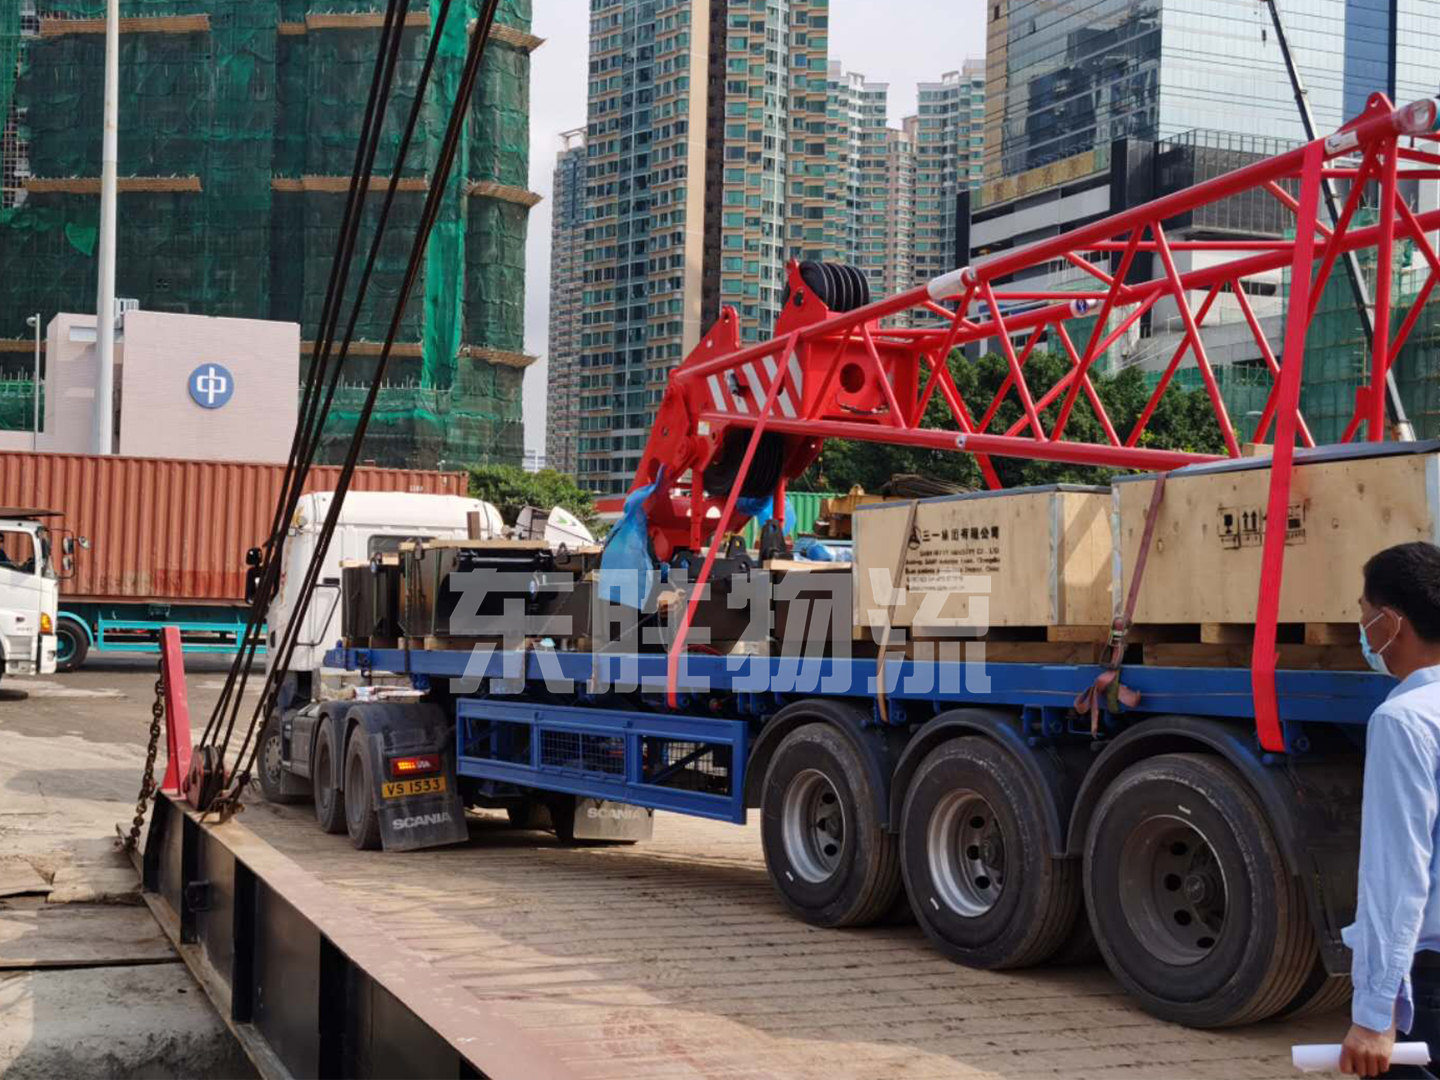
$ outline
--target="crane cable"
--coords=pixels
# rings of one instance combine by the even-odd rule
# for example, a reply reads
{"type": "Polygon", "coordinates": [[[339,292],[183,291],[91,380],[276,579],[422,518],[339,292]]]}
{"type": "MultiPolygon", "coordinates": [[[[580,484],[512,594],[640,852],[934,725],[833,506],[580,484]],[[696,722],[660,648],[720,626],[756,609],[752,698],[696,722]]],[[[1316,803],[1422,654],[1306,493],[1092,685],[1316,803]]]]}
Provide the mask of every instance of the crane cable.
{"type": "MultiPolygon", "coordinates": [[[[363,439],[377,401],[411,293],[419,277],[431,233],[438,218],[469,111],[498,6],[498,0],[483,0],[476,25],[471,35],[465,67],[450,115],[435,172],[431,179],[419,227],[414,238],[405,277],[391,317],[389,328],[336,485],[317,543],[292,610],[298,614],[307,610],[330,544],[362,447],[363,439]]],[[[222,814],[233,812],[250,777],[259,745],[255,732],[272,708],[282,673],[287,670],[296,644],[300,620],[292,617],[278,653],[272,659],[265,685],[235,759],[245,764],[236,772],[233,782],[217,802],[222,814]]],[[[423,85],[416,97],[406,135],[417,125],[423,96],[423,85]]],[[[218,751],[222,762],[229,749],[230,728],[218,751]]],[[[397,160],[390,193],[396,189],[403,161],[397,160]]],[[[437,24],[432,31],[432,54],[442,28],[437,24]]],[[[424,73],[428,81],[429,67],[424,73]]]]}
{"type": "MultiPolygon", "coordinates": [[[[244,633],[216,704],[201,737],[201,746],[209,743],[228,709],[233,724],[262,635],[265,613],[278,588],[286,529],[305,484],[313,457],[308,433],[319,417],[322,426],[324,413],[317,412],[318,386],[331,361],[335,325],[346,288],[363,209],[363,196],[373,164],[400,43],[400,32],[409,0],[388,0],[352,170],[351,180],[331,267],[317,335],[305,384],[297,423],[270,530],[263,549],[265,555],[244,633]]],[[[335,371],[342,370],[346,355],[343,348],[335,371]]],[[[357,301],[364,296],[363,280],[357,292],[357,301]]]]}

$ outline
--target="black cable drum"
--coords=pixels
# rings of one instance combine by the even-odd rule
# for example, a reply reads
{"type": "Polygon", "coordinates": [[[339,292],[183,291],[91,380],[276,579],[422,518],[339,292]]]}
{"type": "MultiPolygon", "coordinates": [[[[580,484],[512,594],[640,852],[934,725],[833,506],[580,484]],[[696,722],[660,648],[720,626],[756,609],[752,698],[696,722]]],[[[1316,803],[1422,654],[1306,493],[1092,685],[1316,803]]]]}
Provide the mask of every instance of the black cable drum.
{"type": "MultiPolygon", "coordinates": [[[[851,311],[870,303],[871,298],[868,281],[863,273],[853,266],[837,263],[806,261],[799,264],[801,280],[810,291],[833,312],[840,313],[851,311]]],[[[787,303],[790,295],[787,287],[785,298],[787,303]]]]}
{"type": "MultiPolygon", "coordinates": [[[[765,432],[761,436],[740,494],[748,499],[772,495],[779,481],[787,450],[785,437],[779,433],[765,432]]],[[[715,497],[726,496],[733,487],[751,435],[749,429],[731,428],[726,433],[721,451],[703,471],[702,480],[706,494],[715,497]]]]}

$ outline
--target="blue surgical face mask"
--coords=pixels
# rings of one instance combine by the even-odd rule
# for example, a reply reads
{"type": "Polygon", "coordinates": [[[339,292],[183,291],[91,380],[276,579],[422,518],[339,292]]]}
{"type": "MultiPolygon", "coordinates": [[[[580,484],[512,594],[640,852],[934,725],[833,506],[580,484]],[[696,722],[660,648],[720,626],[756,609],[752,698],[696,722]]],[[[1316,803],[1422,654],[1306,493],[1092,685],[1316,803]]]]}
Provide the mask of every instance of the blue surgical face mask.
{"type": "Polygon", "coordinates": [[[1390,671],[1382,654],[1395,641],[1395,634],[1379,649],[1372,649],[1368,641],[1367,634],[1368,628],[1381,619],[1388,612],[1382,611],[1368,622],[1359,624],[1360,634],[1360,644],[1364,658],[1371,669],[1383,675],[1389,675],[1390,671]]]}

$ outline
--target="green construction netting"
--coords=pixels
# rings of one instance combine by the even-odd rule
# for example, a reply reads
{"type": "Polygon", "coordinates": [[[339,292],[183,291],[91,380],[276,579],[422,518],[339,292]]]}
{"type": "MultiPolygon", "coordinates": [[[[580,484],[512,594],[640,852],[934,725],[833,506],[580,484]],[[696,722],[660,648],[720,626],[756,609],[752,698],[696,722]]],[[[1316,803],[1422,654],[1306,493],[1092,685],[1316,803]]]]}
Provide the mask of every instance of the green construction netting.
{"type": "MultiPolygon", "coordinates": [[[[27,376],[18,378],[0,376],[0,430],[15,431],[33,431],[37,419],[35,409],[33,380],[27,376]]],[[[43,431],[44,393],[42,381],[39,419],[43,431]]],[[[25,360],[26,368],[34,362],[28,356],[25,360]]]]}
{"type": "MultiPolygon", "coordinates": [[[[465,301],[464,232],[466,175],[465,171],[471,123],[461,125],[455,163],[445,189],[426,254],[424,360],[421,379],[422,387],[446,388],[454,383],[462,329],[461,322],[465,301]]],[[[445,135],[445,120],[453,110],[462,80],[469,36],[466,27],[457,19],[449,18],[439,38],[434,74],[431,115],[435,121],[427,136],[427,157],[438,162],[445,135]]],[[[434,23],[442,0],[431,0],[431,18],[434,23]]]]}
{"type": "MultiPolygon", "coordinates": [[[[479,463],[516,464],[523,453],[523,431],[520,415],[522,371],[499,365],[462,365],[456,386],[443,390],[420,385],[417,367],[409,380],[389,384],[382,389],[368,427],[364,457],[378,465],[392,467],[451,467],[479,463]]],[[[366,385],[356,382],[340,388],[322,438],[321,457],[333,461],[343,455],[367,391],[366,385]]]]}
{"type": "Polygon", "coordinates": [[[471,198],[465,245],[465,277],[471,288],[465,307],[464,337],[467,342],[483,342],[495,348],[517,352],[523,349],[525,250],[528,209],[518,204],[487,198],[471,198]]]}
{"type": "MultiPolygon", "coordinates": [[[[292,181],[320,177],[349,179],[379,33],[373,28],[311,28],[305,33],[278,33],[279,24],[303,23],[307,15],[381,12],[384,0],[122,0],[122,16],[207,15],[210,32],[125,34],[122,38],[120,177],[197,177],[201,192],[123,191],[119,202],[117,294],[137,298],[144,309],[299,321],[304,340],[314,340],[345,200],[343,185],[292,181]]],[[[427,255],[423,278],[405,313],[398,342],[423,354],[398,360],[370,441],[387,444],[386,460],[426,465],[425,454],[443,450],[452,462],[520,459],[520,371],[462,357],[465,345],[519,352],[523,345],[523,264],[527,209],[517,204],[464,193],[473,179],[526,187],[528,176],[529,57],[525,51],[492,39],[469,117],[455,175],[427,255]]],[[[104,36],[75,34],[30,39],[23,64],[14,64],[17,5],[0,0],[0,107],[17,68],[16,103],[27,106],[32,176],[54,179],[98,175],[104,36]]],[[[0,337],[19,337],[28,312],[93,309],[98,204],[94,195],[30,192],[19,209],[0,219],[0,337]]],[[[356,332],[362,342],[383,340],[404,271],[424,194],[400,194],[356,332]]],[[[452,18],[405,173],[414,179],[431,175],[466,49],[465,21],[475,16],[478,0],[461,0],[466,19],[452,18]]],[[[427,28],[406,30],[375,172],[388,177],[429,40],[427,28]]],[[[105,0],[45,0],[41,15],[96,18],[104,14],[105,0]]],[[[529,31],[531,0],[501,0],[499,21],[529,31]]],[[[354,408],[338,408],[327,420],[327,440],[348,438],[354,408]]],[[[371,194],[361,237],[368,241],[380,197],[371,194]]],[[[360,379],[374,360],[357,356],[346,378],[360,379]]],[[[412,0],[412,11],[438,11],[438,0],[412,0]]]]}

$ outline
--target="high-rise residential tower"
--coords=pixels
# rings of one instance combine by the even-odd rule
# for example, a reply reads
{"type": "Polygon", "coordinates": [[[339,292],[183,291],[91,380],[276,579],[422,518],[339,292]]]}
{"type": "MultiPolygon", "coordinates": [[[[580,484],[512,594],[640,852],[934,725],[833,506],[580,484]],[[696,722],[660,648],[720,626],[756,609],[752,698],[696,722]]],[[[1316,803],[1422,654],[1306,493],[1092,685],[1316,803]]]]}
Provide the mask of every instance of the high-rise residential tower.
{"type": "Polygon", "coordinates": [[[583,246],[586,152],[584,128],[560,133],[565,146],[558,155],[553,178],[548,343],[548,371],[545,457],[549,467],[572,475],[577,472],[579,371],[578,366],[583,287],[583,246]]]}
{"type": "Polygon", "coordinates": [[[862,269],[869,281],[873,295],[879,295],[884,286],[886,262],[885,238],[890,214],[887,157],[890,131],[887,127],[888,84],[868,82],[859,72],[846,72],[840,62],[832,61],[829,66],[829,147],[837,170],[838,186],[827,246],[833,257],[862,269]]]}
{"type": "Polygon", "coordinates": [[[922,282],[956,268],[957,204],[959,193],[979,184],[984,141],[985,61],[974,59],[966,60],[961,70],[947,73],[937,82],[919,83],[917,115],[913,124],[915,169],[913,281],[922,282]]]}
{"type": "Polygon", "coordinates": [[[823,240],[824,192],[800,204],[800,217],[787,217],[786,186],[791,176],[825,185],[823,140],[812,137],[811,124],[823,124],[828,38],[828,0],[590,0],[590,59],[578,373],[577,463],[580,482],[600,493],[622,493],[633,479],[666,378],[725,304],[739,312],[742,340],[759,341],[770,334],[784,295],[784,259],[792,239],[808,247],[812,212],[823,240]]]}

